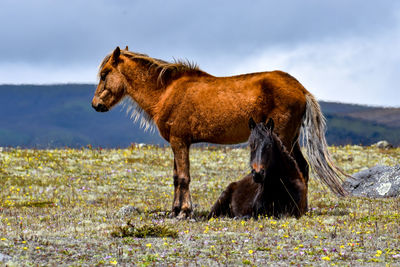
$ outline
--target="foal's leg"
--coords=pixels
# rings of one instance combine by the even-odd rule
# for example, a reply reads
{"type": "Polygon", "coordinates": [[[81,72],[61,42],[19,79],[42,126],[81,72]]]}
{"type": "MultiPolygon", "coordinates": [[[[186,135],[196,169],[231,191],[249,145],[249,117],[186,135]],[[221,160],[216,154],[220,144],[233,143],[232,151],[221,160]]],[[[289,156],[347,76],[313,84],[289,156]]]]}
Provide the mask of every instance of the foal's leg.
{"type": "Polygon", "coordinates": [[[170,142],[174,155],[174,172],[173,176],[174,180],[174,199],[172,209],[173,214],[179,218],[185,218],[190,215],[192,209],[192,205],[189,187],[190,182],[189,163],[189,145],[183,141],[179,139],[175,138],[171,138],[170,142]]]}
{"type": "Polygon", "coordinates": [[[232,182],[221,194],[217,200],[212,207],[209,214],[207,218],[209,219],[213,217],[217,217],[227,215],[231,217],[233,217],[233,215],[230,207],[232,203],[232,196],[237,187],[237,182],[232,182]]]}

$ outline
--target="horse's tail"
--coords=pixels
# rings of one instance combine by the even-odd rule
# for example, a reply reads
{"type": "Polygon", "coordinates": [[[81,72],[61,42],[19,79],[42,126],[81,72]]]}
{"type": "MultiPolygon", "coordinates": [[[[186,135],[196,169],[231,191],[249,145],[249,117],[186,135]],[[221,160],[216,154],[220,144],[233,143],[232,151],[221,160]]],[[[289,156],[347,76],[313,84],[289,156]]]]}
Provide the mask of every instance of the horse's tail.
{"type": "Polygon", "coordinates": [[[301,131],[303,138],[303,145],[306,147],[308,159],[311,168],[318,178],[335,193],[341,196],[345,196],[349,193],[342,187],[342,180],[339,173],[343,175],[348,176],[334,164],[328,150],[328,146],[325,138],[326,126],[326,120],[322,113],[319,105],[315,98],[311,94],[307,93],[306,96],[306,110],[303,119],[301,131]]]}

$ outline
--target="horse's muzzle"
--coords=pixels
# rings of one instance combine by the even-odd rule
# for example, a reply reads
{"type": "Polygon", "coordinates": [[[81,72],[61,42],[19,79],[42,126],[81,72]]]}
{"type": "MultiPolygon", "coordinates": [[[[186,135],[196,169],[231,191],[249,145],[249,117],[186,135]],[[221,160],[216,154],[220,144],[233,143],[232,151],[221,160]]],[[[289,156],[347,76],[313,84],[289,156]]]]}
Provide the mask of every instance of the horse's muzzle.
{"type": "Polygon", "coordinates": [[[252,169],[251,173],[254,181],[256,183],[262,183],[264,179],[265,175],[265,171],[266,170],[262,169],[258,172],[253,169],[252,169]]]}
{"type": "Polygon", "coordinates": [[[99,104],[95,105],[92,103],[92,107],[98,112],[107,112],[109,109],[103,104],[99,104]]]}

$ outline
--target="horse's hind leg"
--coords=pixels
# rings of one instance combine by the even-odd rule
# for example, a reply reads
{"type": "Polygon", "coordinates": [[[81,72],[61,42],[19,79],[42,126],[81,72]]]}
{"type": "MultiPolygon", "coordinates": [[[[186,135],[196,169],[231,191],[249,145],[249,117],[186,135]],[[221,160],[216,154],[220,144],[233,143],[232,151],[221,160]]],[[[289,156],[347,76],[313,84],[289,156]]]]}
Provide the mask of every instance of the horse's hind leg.
{"type": "Polygon", "coordinates": [[[296,161],[300,170],[302,173],[305,180],[305,183],[308,184],[309,176],[309,165],[308,163],[304,157],[301,151],[300,145],[299,144],[297,140],[296,143],[293,148],[292,154],[296,161]]]}
{"type": "Polygon", "coordinates": [[[189,163],[189,147],[186,143],[179,139],[171,138],[170,142],[174,155],[174,198],[173,202],[172,211],[174,215],[181,219],[185,218],[189,216],[192,210],[192,205],[189,186],[190,182],[189,163]]]}
{"type": "MultiPolygon", "coordinates": [[[[305,158],[304,157],[301,151],[301,149],[298,141],[296,141],[296,143],[293,148],[293,150],[292,152],[295,159],[299,168],[303,175],[304,181],[306,188],[308,187],[309,173],[309,165],[305,158]]],[[[308,207],[308,203],[307,196],[305,198],[305,209],[307,212],[308,207]]]]}
{"type": "Polygon", "coordinates": [[[228,216],[233,217],[231,210],[232,195],[236,187],[237,183],[233,182],[222,192],[218,199],[214,204],[211,209],[209,214],[208,215],[208,219],[212,218],[213,217],[217,217],[225,215],[230,215],[228,216]]]}

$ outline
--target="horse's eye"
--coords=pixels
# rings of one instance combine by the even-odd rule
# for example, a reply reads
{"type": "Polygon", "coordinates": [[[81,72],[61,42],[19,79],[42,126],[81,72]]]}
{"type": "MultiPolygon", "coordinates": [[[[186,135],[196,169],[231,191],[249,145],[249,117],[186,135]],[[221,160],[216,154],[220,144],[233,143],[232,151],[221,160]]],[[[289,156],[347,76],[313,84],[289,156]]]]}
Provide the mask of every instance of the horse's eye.
{"type": "Polygon", "coordinates": [[[263,149],[267,149],[266,150],[271,148],[272,146],[272,144],[268,143],[269,144],[265,144],[263,147],[263,149]]]}
{"type": "Polygon", "coordinates": [[[105,80],[107,73],[101,73],[100,77],[102,81],[106,81],[105,80]]]}

